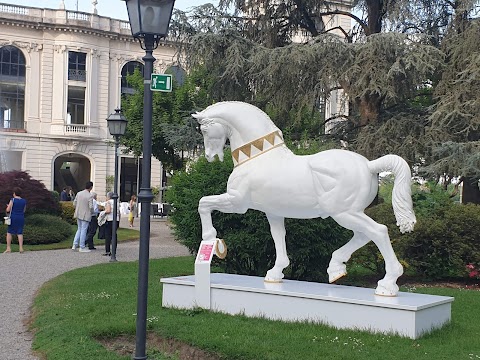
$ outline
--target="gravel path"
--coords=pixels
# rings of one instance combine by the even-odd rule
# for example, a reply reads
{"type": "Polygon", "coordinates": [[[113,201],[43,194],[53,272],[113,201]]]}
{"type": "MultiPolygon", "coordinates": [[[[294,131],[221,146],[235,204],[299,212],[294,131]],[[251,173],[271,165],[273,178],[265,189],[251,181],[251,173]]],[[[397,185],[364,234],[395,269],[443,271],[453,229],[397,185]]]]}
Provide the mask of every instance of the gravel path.
{"type": "MultiPolygon", "coordinates": [[[[29,251],[22,254],[16,253],[0,254],[0,360],[37,360],[38,358],[31,354],[32,335],[23,324],[30,314],[30,310],[36,291],[47,281],[67,271],[109,261],[109,257],[101,256],[104,251],[104,246],[97,246],[97,250],[90,253],[78,253],[71,250],[29,251]]],[[[174,240],[166,221],[162,219],[151,219],[150,258],[161,258],[188,255],[188,250],[174,240]]],[[[138,260],[139,246],[138,240],[133,242],[120,243],[117,249],[117,261],[133,261],[138,260]]],[[[127,219],[122,219],[121,227],[127,227],[127,219]]],[[[135,228],[139,229],[139,219],[137,219],[135,228]]]]}

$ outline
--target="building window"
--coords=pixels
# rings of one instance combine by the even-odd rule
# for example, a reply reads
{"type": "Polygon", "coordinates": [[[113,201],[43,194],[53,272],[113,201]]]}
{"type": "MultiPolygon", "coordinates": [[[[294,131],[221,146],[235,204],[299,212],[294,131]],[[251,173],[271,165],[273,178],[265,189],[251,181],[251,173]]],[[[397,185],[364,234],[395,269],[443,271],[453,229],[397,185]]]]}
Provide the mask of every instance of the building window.
{"type": "Polygon", "coordinates": [[[165,72],[165,73],[173,75],[174,78],[176,83],[181,86],[182,85],[184,84],[186,77],[186,72],[181,67],[177,65],[172,65],[174,66],[170,66],[165,72]]]}
{"type": "Polygon", "coordinates": [[[68,89],[67,117],[67,124],[85,124],[85,88],[79,87],[69,86],[68,89]]]}
{"type": "Polygon", "coordinates": [[[131,195],[138,195],[138,186],[141,182],[142,176],[142,159],[140,158],[121,157],[120,182],[120,201],[125,202],[130,201],[131,195]]]}
{"type": "Polygon", "coordinates": [[[144,73],[144,66],[142,63],[135,61],[130,61],[123,66],[121,73],[122,78],[121,79],[121,93],[124,94],[131,94],[135,93],[135,89],[127,82],[127,75],[130,75],[134,73],[135,69],[138,69],[143,77],[144,73]]]}
{"type": "Polygon", "coordinates": [[[0,128],[9,129],[24,129],[25,87],[25,58],[22,52],[17,48],[13,46],[5,46],[0,49],[0,128]]]}
{"type": "Polygon", "coordinates": [[[68,80],[81,81],[86,82],[86,53],[77,52],[69,51],[68,75],[68,80]]]}

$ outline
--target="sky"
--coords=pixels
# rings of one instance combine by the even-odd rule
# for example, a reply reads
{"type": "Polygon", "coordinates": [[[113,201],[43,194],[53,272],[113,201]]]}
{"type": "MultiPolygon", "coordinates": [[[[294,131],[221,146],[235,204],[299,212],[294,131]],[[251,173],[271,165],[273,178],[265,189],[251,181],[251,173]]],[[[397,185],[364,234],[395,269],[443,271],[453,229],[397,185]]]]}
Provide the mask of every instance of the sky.
{"type": "MultiPolygon", "coordinates": [[[[97,0],[97,7],[98,15],[117,19],[128,20],[128,17],[125,2],[121,0],[97,0]]],[[[45,8],[58,9],[61,0],[1,0],[0,2],[10,4],[45,8]]],[[[92,1],[90,0],[64,0],[66,10],[76,10],[78,5],[78,11],[91,13],[93,8],[92,1]]],[[[212,3],[216,5],[218,4],[218,0],[175,0],[175,8],[179,9],[183,11],[187,11],[192,7],[207,3],[212,3]]]]}

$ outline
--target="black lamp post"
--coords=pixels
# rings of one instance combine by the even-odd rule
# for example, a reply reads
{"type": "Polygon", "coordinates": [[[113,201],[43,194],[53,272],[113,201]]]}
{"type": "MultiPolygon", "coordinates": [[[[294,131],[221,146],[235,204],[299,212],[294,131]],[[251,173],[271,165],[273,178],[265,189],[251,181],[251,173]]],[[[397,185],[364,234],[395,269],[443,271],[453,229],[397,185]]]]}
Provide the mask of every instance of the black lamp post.
{"type": "Polygon", "coordinates": [[[172,13],[175,0],[125,0],[127,7],[131,29],[133,37],[139,40],[142,48],[146,53],[143,59],[145,63],[144,72],[143,152],[142,180],[138,198],[141,205],[140,236],[139,263],[137,308],[135,360],[142,360],[147,359],[146,352],[146,330],[149,259],[150,225],[151,202],[154,197],[151,187],[151,164],[152,142],[152,93],[150,89],[151,76],[155,59],[152,54],[158,46],[160,39],[166,37],[172,13]]]}
{"type": "Polygon", "coordinates": [[[117,189],[118,181],[118,154],[119,138],[124,135],[126,130],[127,120],[122,113],[120,109],[115,109],[115,113],[110,114],[107,119],[108,128],[110,133],[115,139],[115,162],[114,185],[113,193],[112,198],[114,202],[113,209],[112,237],[112,245],[111,257],[110,261],[113,262],[117,261],[116,259],[117,237],[117,225],[118,203],[118,193],[117,189]]]}

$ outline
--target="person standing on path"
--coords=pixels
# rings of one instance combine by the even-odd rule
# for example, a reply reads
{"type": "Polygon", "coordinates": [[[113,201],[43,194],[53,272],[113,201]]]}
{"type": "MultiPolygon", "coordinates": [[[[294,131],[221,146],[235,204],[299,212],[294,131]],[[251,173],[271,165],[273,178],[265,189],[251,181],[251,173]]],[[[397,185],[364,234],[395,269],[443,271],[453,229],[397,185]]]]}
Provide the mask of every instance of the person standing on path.
{"type": "Polygon", "coordinates": [[[12,234],[16,234],[18,238],[19,246],[19,252],[23,254],[23,230],[25,218],[24,219],[24,214],[26,210],[26,200],[21,197],[23,191],[18,187],[14,187],[13,192],[13,198],[9,202],[6,209],[6,213],[10,213],[11,222],[7,230],[6,240],[7,246],[5,253],[10,253],[11,251],[12,234]]]}
{"type": "Polygon", "coordinates": [[[134,219],[136,215],[137,207],[137,200],[136,195],[132,195],[129,204],[129,213],[128,217],[129,227],[133,228],[134,219]]]}
{"type": "Polygon", "coordinates": [[[75,208],[74,216],[77,220],[77,224],[78,228],[74,238],[72,249],[75,251],[76,247],[80,246],[79,252],[88,252],[92,251],[86,248],[85,249],[85,244],[88,227],[91,219],[91,215],[93,211],[93,198],[90,193],[93,187],[93,182],[89,181],[85,185],[85,190],[78,192],[73,203],[75,208]]]}
{"type": "Polygon", "coordinates": [[[97,194],[93,192],[92,191],[93,210],[91,215],[91,220],[88,227],[86,239],[85,243],[87,247],[91,250],[96,250],[93,239],[97,231],[98,226],[97,219],[99,212],[99,210],[97,200],[97,194]]]}
{"type": "MultiPolygon", "coordinates": [[[[104,256],[111,256],[111,250],[113,231],[114,211],[113,213],[114,205],[114,201],[112,198],[114,192],[107,192],[107,201],[105,204],[105,212],[106,216],[105,229],[105,251],[104,256]]],[[[121,211],[117,211],[116,217],[117,225],[117,231],[120,223],[120,212],[121,211]]],[[[115,251],[116,253],[116,246],[115,251]]],[[[118,210],[118,206],[117,209],[118,210]]]]}

